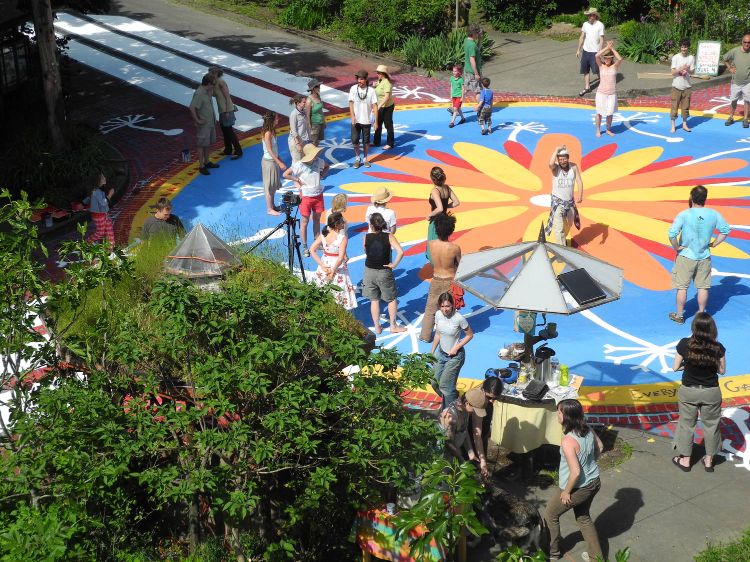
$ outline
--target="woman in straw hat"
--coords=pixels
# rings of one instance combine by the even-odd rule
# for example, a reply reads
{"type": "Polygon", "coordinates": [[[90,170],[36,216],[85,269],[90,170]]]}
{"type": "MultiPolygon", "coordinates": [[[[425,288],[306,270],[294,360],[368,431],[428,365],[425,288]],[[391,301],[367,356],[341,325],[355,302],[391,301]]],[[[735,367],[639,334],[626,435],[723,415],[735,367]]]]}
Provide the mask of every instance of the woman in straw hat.
{"type": "Polygon", "coordinates": [[[315,283],[319,286],[336,285],[340,290],[334,292],[334,300],[345,309],[350,310],[357,307],[356,294],[347,267],[347,247],[348,239],[346,231],[346,222],[340,212],[334,212],[328,217],[327,224],[323,229],[321,234],[310,248],[311,255],[318,265],[314,277],[315,283]],[[317,251],[322,246],[324,255],[322,259],[317,255],[317,251]]]}
{"type": "Polygon", "coordinates": [[[371,197],[371,205],[366,208],[365,219],[369,227],[370,217],[375,213],[380,213],[386,223],[384,231],[391,234],[395,234],[397,228],[395,211],[386,207],[392,196],[391,192],[386,187],[380,187],[371,197]]]}
{"type": "Polygon", "coordinates": [[[308,90],[309,94],[307,98],[305,109],[310,125],[310,141],[317,147],[320,141],[324,139],[324,134],[326,123],[325,117],[323,112],[324,106],[320,96],[320,90],[321,82],[316,79],[311,79],[308,83],[308,90]]]}
{"type": "Polygon", "coordinates": [[[385,126],[387,133],[386,145],[383,148],[387,150],[393,147],[394,143],[393,112],[394,114],[395,104],[392,93],[392,81],[389,75],[387,66],[381,64],[376,69],[378,81],[375,87],[378,103],[378,113],[377,126],[374,131],[373,146],[380,146],[382,130],[385,126]]]}
{"type": "Polygon", "coordinates": [[[323,159],[319,158],[322,148],[315,147],[311,142],[303,146],[301,159],[284,172],[283,177],[290,180],[299,188],[299,193],[302,199],[299,208],[301,217],[300,222],[300,235],[303,246],[303,257],[310,257],[307,241],[307,228],[311,215],[313,219],[313,235],[316,240],[320,234],[320,218],[324,210],[323,189],[320,179],[325,177],[329,169],[328,165],[323,159]]]}

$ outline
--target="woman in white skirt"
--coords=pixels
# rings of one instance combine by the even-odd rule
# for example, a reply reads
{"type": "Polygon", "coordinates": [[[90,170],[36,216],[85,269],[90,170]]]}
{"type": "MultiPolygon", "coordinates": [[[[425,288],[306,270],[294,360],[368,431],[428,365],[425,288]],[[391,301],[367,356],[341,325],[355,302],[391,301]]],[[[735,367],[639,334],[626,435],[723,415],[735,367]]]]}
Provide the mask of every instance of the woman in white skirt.
{"type": "Polygon", "coordinates": [[[601,125],[602,115],[606,120],[606,134],[610,136],[615,136],[611,128],[613,116],[617,109],[616,79],[618,70],[623,59],[615,49],[612,41],[608,41],[606,46],[595,55],[596,62],[599,68],[599,73],[600,79],[596,94],[596,137],[601,137],[601,125]]]}
{"type": "Polygon", "coordinates": [[[264,114],[261,132],[262,138],[263,155],[261,164],[263,184],[267,208],[268,215],[279,215],[280,213],[274,202],[274,198],[276,191],[281,187],[280,172],[288,168],[280,158],[279,159],[276,132],[279,120],[278,114],[272,111],[270,111],[264,114]]]}
{"type": "Polygon", "coordinates": [[[331,284],[336,285],[340,290],[333,292],[334,300],[345,309],[350,310],[357,307],[356,294],[347,267],[347,247],[348,239],[346,231],[346,222],[340,212],[334,212],[328,217],[327,225],[323,227],[322,233],[310,247],[310,254],[319,266],[314,275],[315,283],[319,286],[325,286],[331,284]],[[317,250],[323,248],[323,258],[318,257],[317,250]]]}

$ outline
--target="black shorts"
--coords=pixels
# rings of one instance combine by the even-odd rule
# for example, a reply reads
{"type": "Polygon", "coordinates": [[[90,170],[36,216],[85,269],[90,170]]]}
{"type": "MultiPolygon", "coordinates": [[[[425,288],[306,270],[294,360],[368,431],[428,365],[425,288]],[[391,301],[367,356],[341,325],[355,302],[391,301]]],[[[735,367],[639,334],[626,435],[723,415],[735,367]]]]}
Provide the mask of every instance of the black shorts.
{"type": "Polygon", "coordinates": [[[587,74],[589,71],[594,74],[599,74],[598,66],[596,63],[596,53],[583,50],[582,53],[580,63],[580,74],[587,74]]]}
{"type": "Polygon", "coordinates": [[[354,123],[351,128],[351,142],[353,146],[358,146],[361,137],[363,146],[368,146],[370,142],[370,136],[371,124],[366,124],[354,123]]]}

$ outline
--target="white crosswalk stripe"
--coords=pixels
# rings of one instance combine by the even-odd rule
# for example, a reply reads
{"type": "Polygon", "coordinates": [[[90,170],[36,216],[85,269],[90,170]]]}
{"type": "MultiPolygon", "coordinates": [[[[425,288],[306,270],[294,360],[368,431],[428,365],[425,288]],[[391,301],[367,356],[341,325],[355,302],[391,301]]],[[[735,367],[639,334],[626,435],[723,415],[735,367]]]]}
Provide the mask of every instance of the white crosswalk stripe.
{"type": "MultiPolygon", "coordinates": [[[[163,30],[145,23],[121,16],[91,15],[90,17],[119,31],[137,37],[141,37],[152,42],[195,57],[199,57],[210,64],[216,64],[240,74],[260,79],[298,93],[306,94],[309,77],[293,75],[239,56],[232,54],[163,30]]],[[[321,85],[321,95],[325,102],[340,108],[348,108],[348,93],[323,85],[321,85]]]]}
{"type": "MultiPolygon", "coordinates": [[[[69,42],[67,55],[90,67],[115,77],[155,95],[165,98],[188,108],[192,98],[193,90],[179,83],[147,70],[77,42],[69,42]]],[[[237,121],[234,128],[243,131],[247,131],[262,124],[261,116],[244,108],[240,107],[236,113],[237,121]]]]}
{"type": "MultiPolygon", "coordinates": [[[[159,29],[144,23],[118,16],[96,16],[98,24],[62,11],[55,22],[56,32],[67,36],[84,38],[93,43],[128,55],[151,65],[179,75],[199,83],[209,64],[217,64],[238,74],[259,78],[292,91],[306,92],[308,78],[292,75],[159,29]],[[139,40],[140,38],[166,47],[160,48],[139,40]],[[177,55],[167,49],[190,55],[191,59],[177,55]],[[195,61],[196,57],[205,61],[205,65],[195,61]]],[[[185,106],[189,105],[193,90],[173,80],[87,45],[72,40],[68,55],[82,63],[160,96],[185,106]]],[[[230,75],[225,75],[225,79],[235,100],[240,102],[244,100],[284,115],[289,112],[288,96],[230,75]]],[[[263,119],[255,112],[240,107],[235,126],[238,130],[246,131],[260,125],[263,119]]],[[[347,107],[347,93],[323,86],[320,95],[327,102],[340,107],[347,107]]]]}

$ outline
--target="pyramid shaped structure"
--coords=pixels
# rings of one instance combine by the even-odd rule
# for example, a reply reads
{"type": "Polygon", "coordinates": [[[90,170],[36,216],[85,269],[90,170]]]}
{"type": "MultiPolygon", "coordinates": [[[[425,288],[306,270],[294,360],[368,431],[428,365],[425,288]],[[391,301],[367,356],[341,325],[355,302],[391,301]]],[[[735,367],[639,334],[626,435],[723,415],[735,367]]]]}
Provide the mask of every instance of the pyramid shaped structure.
{"type": "Polygon", "coordinates": [[[239,265],[240,261],[233,253],[226,243],[219,238],[205,226],[199,223],[186,236],[178,245],[171,254],[165,258],[164,267],[166,272],[192,279],[221,277],[227,269],[239,265]]]}
{"type": "Polygon", "coordinates": [[[455,283],[495,308],[515,310],[526,310],[546,313],[571,314],[619,299],[623,288],[623,270],[576,249],[547,242],[542,228],[537,242],[524,242],[464,255],[455,275],[455,283]],[[595,298],[585,299],[586,294],[577,292],[570,284],[566,285],[566,274],[576,275],[579,285],[583,276],[584,288],[599,294],[595,298]]]}

